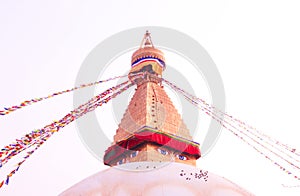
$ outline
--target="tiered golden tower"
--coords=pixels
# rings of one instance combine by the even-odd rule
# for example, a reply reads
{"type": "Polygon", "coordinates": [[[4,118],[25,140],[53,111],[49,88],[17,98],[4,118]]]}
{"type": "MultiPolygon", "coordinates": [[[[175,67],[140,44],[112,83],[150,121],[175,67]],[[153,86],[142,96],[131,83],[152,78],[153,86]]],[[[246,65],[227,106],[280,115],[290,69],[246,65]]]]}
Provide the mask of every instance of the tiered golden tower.
{"type": "Polygon", "coordinates": [[[196,165],[196,161],[201,155],[199,148],[199,144],[193,141],[188,129],[165,91],[161,81],[162,72],[165,70],[165,61],[163,52],[153,46],[150,33],[147,31],[138,50],[133,53],[129,78],[133,82],[137,85],[135,92],[121,121],[114,137],[114,142],[106,151],[104,157],[104,164],[112,166],[132,162],[169,162],[173,161],[192,165],[196,165]]]}

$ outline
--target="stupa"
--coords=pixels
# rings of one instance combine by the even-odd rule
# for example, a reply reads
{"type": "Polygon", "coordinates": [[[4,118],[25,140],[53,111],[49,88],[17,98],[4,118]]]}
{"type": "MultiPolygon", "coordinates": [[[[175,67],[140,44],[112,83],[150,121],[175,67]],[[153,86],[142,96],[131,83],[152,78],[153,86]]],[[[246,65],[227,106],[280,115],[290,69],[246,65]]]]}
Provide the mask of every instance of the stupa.
{"type": "Polygon", "coordinates": [[[147,31],[143,38],[140,48],[133,53],[129,78],[136,86],[135,92],[125,112],[116,132],[112,145],[105,151],[104,160],[104,164],[112,167],[89,177],[63,192],[61,195],[121,195],[206,195],[252,195],[251,193],[242,188],[230,181],[222,177],[196,167],[196,160],[201,157],[199,143],[194,141],[187,127],[166,92],[161,82],[162,74],[166,67],[165,60],[163,52],[154,46],[149,32],[147,31]]]}

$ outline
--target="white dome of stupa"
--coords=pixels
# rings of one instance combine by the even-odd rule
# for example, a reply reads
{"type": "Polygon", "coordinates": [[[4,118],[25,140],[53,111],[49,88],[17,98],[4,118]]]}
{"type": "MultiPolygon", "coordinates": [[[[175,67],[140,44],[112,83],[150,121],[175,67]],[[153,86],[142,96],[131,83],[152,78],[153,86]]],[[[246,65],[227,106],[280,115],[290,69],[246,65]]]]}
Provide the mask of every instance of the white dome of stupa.
{"type": "Polygon", "coordinates": [[[222,177],[190,165],[172,162],[159,163],[155,162],[133,162],[118,166],[112,167],[87,178],[61,193],[61,196],[108,196],[154,196],[163,196],[178,195],[187,196],[191,195],[216,196],[239,196],[254,195],[230,181],[222,177]]]}

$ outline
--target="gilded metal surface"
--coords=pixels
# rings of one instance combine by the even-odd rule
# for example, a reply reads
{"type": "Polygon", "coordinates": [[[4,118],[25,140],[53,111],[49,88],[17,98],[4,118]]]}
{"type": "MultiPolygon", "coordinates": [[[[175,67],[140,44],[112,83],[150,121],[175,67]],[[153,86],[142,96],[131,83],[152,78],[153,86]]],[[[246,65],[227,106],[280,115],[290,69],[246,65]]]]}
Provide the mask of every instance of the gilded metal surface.
{"type": "MultiPolygon", "coordinates": [[[[114,137],[113,145],[120,141],[125,140],[144,127],[149,127],[160,132],[174,135],[190,141],[192,140],[190,133],[177,110],[161,84],[160,78],[163,71],[163,68],[157,63],[153,62],[149,63],[141,63],[136,65],[131,69],[129,77],[131,80],[137,84],[136,91],[131,100],[125,112],[114,137]],[[139,74],[139,77],[131,76],[131,75],[139,74]]],[[[158,146],[149,142],[144,145],[138,147],[139,154],[133,158],[127,154],[132,152],[129,151],[119,157],[111,163],[112,166],[117,164],[119,162],[154,161],[174,161],[194,165],[196,164],[195,160],[196,158],[188,155],[188,160],[180,160],[175,158],[177,153],[175,149],[169,150],[169,154],[165,156],[157,151],[158,146]]],[[[141,58],[150,57],[158,58],[163,61],[165,60],[162,52],[153,46],[149,32],[146,32],[140,48],[132,54],[132,63],[141,58]]]]}

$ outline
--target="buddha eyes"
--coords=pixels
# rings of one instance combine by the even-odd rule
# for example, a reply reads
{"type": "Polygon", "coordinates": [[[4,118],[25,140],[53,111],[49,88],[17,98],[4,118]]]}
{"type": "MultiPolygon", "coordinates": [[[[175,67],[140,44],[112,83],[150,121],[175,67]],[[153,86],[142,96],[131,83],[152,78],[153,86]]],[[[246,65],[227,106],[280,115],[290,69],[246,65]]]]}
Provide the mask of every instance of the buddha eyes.
{"type": "Polygon", "coordinates": [[[168,153],[169,152],[163,149],[157,149],[158,151],[159,152],[163,155],[167,155],[168,153]]]}
{"type": "MultiPolygon", "coordinates": [[[[170,152],[164,149],[158,148],[157,150],[160,154],[164,155],[168,155],[169,153],[170,152]]],[[[180,160],[185,161],[183,160],[187,160],[187,157],[185,155],[181,154],[176,154],[175,156],[180,160]]]]}
{"type": "Polygon", "coordinates": [[[175,156],[180,160],[187,160],[187,157],[183,155],[178,154],[178,155],[175,156]]]}
{"type": "Polygon", "coordinates": [[[138,153],[138,151],[136,151],[130,154],[130,158],[136,157],[138,153]]]}
{"type": "Polygon", "coordinates": [[[117,164],[117,165],[121,165],[121,164],[125,163],[125,159],[122,159],[118,161],[117,164]]]}
{"type": "MultiPolygon", "coordinates": [[[[173,154],[172,152],[172,156],[174,156],[178,159],[182,161],[184,161],[188,159],[187,156],[183,155],[185,154],[179,154],[178,152],[173,154]]],[[[170,152],[168,150],[160,148],[157,148],[157,151],[161,154],[165,156],[170,154],[170,152]]],[[[133,151],[130,155],[129,153],[129,157],[132,158],[136,157],[138,155],[139,151],[133,151]]],[[[120,165],[125,163],[125,158],[120,160],[117,163],[117,165],[120,165]]]]}
{"type": "MultiPolygon", "coordinates": [[[[183,161],[188,160],[187,156],[186,156],[183,154],[178,154],[181,152],[175,152],[173,153],[165,149],[159,148],[157,148],[157,151],[161,154],[165,156],[170,154],[172,156],[170,157],[175,157],[180,160],[183,161]]],[[[139,152],[140,151],[131,151],[131,152],[128,156],[128,158],[133,158],[137,156],[139,152]]],[[[120,165],[126,163],[126,158],[124,158],[120,160],[115,164],[120,165]]]]}

